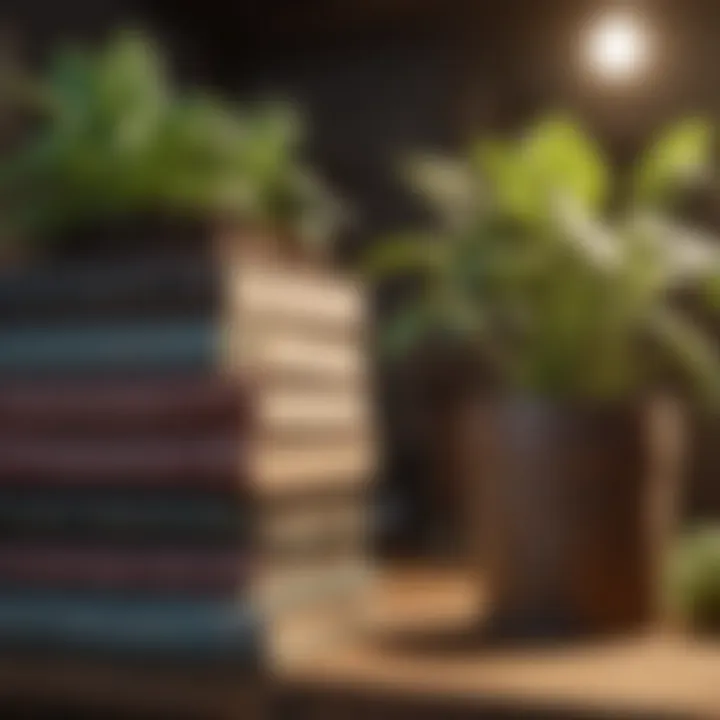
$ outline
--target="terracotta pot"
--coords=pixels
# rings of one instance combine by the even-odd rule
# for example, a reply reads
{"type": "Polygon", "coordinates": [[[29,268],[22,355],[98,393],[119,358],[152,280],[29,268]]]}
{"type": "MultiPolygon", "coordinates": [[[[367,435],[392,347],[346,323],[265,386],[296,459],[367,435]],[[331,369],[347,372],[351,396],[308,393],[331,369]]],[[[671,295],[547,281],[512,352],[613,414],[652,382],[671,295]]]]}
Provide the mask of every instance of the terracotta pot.
{"type": "Polygon", "coordinates": [[[631,629],[650,621],[657,614],[657,585],[664,545],[672,526],[675,506],[678,423],[673,408],[655,403],[632,406],[591,406],[560,404],[528,399],[508,399],[478,407],[475,426],[478,455],[478,474],[474,507],[483,579],[492,606],[490,624],[499,634],[530,638],[615,632],[631,629]]]}

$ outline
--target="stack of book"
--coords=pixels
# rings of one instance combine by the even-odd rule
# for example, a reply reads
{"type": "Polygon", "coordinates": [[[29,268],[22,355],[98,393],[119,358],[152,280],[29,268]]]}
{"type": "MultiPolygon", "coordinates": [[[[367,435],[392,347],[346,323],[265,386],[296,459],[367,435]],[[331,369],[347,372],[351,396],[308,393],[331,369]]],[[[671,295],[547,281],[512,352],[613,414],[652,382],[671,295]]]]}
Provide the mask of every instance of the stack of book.
{"type": "Polygon", "coordinates": [[[376,464],[374,428],[369,405],[368,370],[365,353],[367,326],[363,293],[358,285],[309,270],[290,272],[240,264],[229,287],[228,305],[238,322],[231,363],[242,367],[244,376],[252,379],[254,434],[250,444],[249,473],[257,502],[255,508],[258,566],[255,586],[259,604],[272,619],[265,637],[270,665],[280,664],[306,652],[308,647],[344,630],[362,614],[362,601],[372,572],[367,543],[377,513],[371,511],[370,487],[376,464]]]}
{"type": "Polygon", "coordinates": [[[6,272],[0,278],[0,645],[6,653],[57,658],[76,657],[153,666],[230,667],[254,670],[349,624],[352,614],[350,601],[368,581],[367,530],[368,483],[374,462],[363,353],[364,318],[362,296],[355,285],[319,274],[273,269],[240,260],[224,263],[164,259],[112,265],[77,264],[44,270],[6,272]]]}

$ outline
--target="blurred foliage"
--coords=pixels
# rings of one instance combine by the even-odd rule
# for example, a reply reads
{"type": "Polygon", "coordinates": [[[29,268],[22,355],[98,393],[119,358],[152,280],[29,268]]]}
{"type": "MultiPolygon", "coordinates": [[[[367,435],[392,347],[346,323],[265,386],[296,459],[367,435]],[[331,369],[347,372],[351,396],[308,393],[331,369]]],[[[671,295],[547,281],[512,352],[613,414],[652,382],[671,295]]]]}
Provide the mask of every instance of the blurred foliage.
{"type": "Polygon", "coordinates": [[[0,193],[4,218],[13,234],[27,239],[42,237],[85,223],[131,214],[164,213],[182,217],[221,219],[252,226],[268,227],[318,243],[326,240],[340,218],[337,203],[300,159],[301,131],[297,117],[284,105],[240,109],[224,99],[199,91],[181,91],[172,83],[163,55],[153,41],[139,32],[121,31],[99,50],[67,48],[55,52],[41,81],[24,83],[22,97],[31,98],[40,118],[23,145],[0,165],[0,193]]]}
{"type": "Polygon", "coordinates": [[[713,143],[713,134],[711,126],[701,119],[692,118],[681,122],[672,128],[657,142],[653,144],[643,160],[636,169],[634,183],[635,202],[641,205],[663,203],[671,200],[674,192],[684,184],[691,183],[701,179],[708,169],[708,163],[713,143]]]}
{"type": "Polygon", "coordinates": [[[669,589],[672,608],[686,625],[699,631],[720,635],[720,526],[702,528],[689,533],[680,540],[672,558],[669,574],[669,589]]]}
{"type": "Polygon", "coordinates": [[[711,237],[672,220],[669,209],[687,181],[701,176],[710,165],[711,125],[695,118],[670,128],[653,143],[633,170],[634,188],[623,208],[607,210],[620,184],[599,147],[577,124],[560,116],[541,121],[518,139],[481,139],[460,159],[426,157],[411,164],[407,173],[416,191],[428,200],[438,219],[433,229],[382,239],[370,252],[364,267],[377,281],[413,277],[420,289],[399,307],[383,328],[384,344],[393,353],[407,352],[416,344],[453,332],[492,366],[507,386],[533,393],[601,399],[622,399],[668,381],[711,401],[720,398],[720,359],[711,339],[675,301],[681,295],[699,298],[716,308],[720,275],[720,251],[711,237]]]}

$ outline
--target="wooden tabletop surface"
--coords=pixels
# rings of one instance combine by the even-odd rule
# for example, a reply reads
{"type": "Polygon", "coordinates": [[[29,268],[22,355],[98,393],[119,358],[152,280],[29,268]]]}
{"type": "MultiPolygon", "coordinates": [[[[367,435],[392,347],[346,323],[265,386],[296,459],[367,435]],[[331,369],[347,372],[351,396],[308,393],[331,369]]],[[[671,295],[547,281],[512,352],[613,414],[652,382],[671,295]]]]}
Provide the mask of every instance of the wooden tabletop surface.
{"type": "Polygon", "coordinates": [[[368,695],[375,693],[414,699],[452,700],[564,710],[584,714],[597,712],[607,717],[657,717],[720,718],[720,643],[649,631],[635,636],[590,643],[530,649],[494,649],[447,639],[463,637],[464,630],[482,613],[482,597],[477,584],[457,571],[406,570],[387,573],[379,580],[371,614],[364,629],[354,637],[321,652],[296,658],[282,670],[281,679],[289,689],[317,691],[348,691],[368,695]]]}

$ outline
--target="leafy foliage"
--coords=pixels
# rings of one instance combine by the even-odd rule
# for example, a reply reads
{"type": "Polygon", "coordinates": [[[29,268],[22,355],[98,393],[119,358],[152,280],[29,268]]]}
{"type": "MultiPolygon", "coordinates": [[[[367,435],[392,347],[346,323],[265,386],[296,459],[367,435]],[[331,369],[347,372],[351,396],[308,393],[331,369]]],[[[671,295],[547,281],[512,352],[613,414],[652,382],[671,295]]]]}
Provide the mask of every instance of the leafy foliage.
{"type": "Polygon", "coordinates": [[[580,130],[575,124],[564,118],[549,118],[540,123],[517,143],[504,143],[493,140],[479,142],[473,153],[479,170],[487,176],[499,207],[508,214],[532,224],[545,220],[552,207],[553,198],[559,195],[570,197],[586,211],[597,210],[605,202],[609,183],[608,170],[598,149],[580,130]]]}
{"type": "Polygon", "coordinates": [[[610,166],[597,146],[579,126],[565,118],[549,118],[515,141],[484,139],[471,146],[468,161],[443,160],[438,173],[432,160],[414,164],[415,188],[420,192],[433,191],[429,203],[439,212],[435,232],[410,233],[378,243],[367,261],[367,271],[378,280],[409,275],[421,279],[420,291],[400,308],[385,330],[392,336],[400,328],[403,342],[389,345],[406,352],[441,326],[449,327],[496,369],[508,386],[536,393],[602,399],[622,398],[669,379],[705,398],[720,399],[720,360],[710,339],[675,302],[680,293],[717,299],[720,253],[710,238],[672,221],[663,210],[671,194],[709,162],[710,126],[699,120],[685,121],[662,136],[648,151],[636,168],[637,190],[632,202],[609,219],[606,204],[615,190],[610,166]],[[453,177],[453,192],[433,192],[453,177]],[[456,173],[448,175],[454,161],[456,173]]]}
{"type": "Polygon", "coordinates": [[[97,52],[72,47],[55,53],[48,71],[33,96],[42,98],[40,122],[25,144],[0,166],[0,191],[14,232],[31,237],[52,233],[86,221],[132,213],[163,213],[204,218],[222,217],[253,225],[272,225],[315,241],[325,240],[339,216],[338,206],[317,178],[302,164],[299,151],[302,135],[297,117],[286,107],[274,106],[241,110],[221,98],[198,92],[180,92],[173,84],[157,45],[140,33],[124,31],[97,52]]]}
{"type": "Polygon", "coordinates": [[[670,600],[674,609],[689,626],[701,631],[720,633],[720,527],[705,527],[690,533],[681,539],[671,561],[669,583],[670,600]]]}
{"type": "Polygon", "coordinates": [[[690,118],[679,123],[663,133],[652,146],[636,169],[634,180],[635,201],[642,205],[661,205],[672,199],[672,195],[684,184],[700,179],[707,168],[707,162],[713,142],[713,132],[708,123],[698,118],[690,118]]]}

